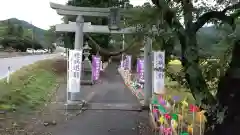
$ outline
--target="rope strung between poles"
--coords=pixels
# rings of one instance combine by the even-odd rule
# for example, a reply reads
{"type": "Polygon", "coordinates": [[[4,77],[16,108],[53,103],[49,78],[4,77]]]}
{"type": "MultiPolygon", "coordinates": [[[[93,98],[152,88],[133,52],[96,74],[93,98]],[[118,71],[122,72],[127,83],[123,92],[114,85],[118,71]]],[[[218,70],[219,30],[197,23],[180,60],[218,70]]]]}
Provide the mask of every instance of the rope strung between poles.
{"type": "Polygon", "coordinates": [[[137,45],[138,44],[134,44],[135,41],[136,43],[136,41],[135,37],[133,41],[132,39],[132,41],[128,47],[118,52],[109,52],[109,50],[103,48],[97,43],[96,42],[90,35],[85,33],[85,34],[89,40],[91,40],[93,44],[94,44],[98,51],[104,54],[111,56],[116,56],[121,54],[129,50],[133,47],[137,45]]]}

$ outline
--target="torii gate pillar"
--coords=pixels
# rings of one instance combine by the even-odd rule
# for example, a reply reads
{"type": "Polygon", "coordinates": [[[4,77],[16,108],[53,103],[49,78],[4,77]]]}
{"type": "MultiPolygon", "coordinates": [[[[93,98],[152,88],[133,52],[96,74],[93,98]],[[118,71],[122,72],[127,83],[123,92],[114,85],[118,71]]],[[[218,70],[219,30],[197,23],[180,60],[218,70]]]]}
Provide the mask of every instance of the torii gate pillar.
{"type": "MultiPolygon", "coordinates": [[[[77,15],[76,22],[76,30],[75,35],[74,50],[82,50],[83,48],[83,41],[84,35],[83,30],[84,24],[84,20],[83,16],[79,15],[78,17],[77,15]]],[[[80,96],[80,92],[68,92],[68,102],[81,101],[80,96]]]]}
{"type": "Polygon", "coordinates": [[[83,38],[84,34],[83,31],[84,24],[84,20],[83,16],[79,15],[76,19],[76,27],[75,38],[74,49],[77,50],[81,50],[83,47],[83,38]]]}

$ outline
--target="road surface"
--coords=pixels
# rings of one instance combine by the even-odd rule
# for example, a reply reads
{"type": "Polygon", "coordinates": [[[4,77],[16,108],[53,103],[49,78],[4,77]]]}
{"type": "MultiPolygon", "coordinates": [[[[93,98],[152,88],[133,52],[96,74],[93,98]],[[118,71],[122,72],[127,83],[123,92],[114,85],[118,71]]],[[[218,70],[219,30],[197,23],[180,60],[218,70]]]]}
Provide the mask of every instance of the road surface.
{"type": "MultiPolygon", "coordinates": [[[[115,63],[111,63],[105,70],[105,72],[100,76],[101,82],[92,86],[94,94],[88,104],[87,110],[75,117],[62,123],[59,123],[55,126],[44,127],[46,128],[40,130],[52,135],[151,135],[151,131],[148,125],[148,115],[147,111],[140,112],[128,106],[132,106],[140,107],[139,101],[137,99],[124,84],[122,79],[117,70],[118,65],[115,63]],[[112,107],[106,108],[105,104],[112,107]]],[[[66,90],[66,88],[63,89],[66,90]]]]}
{"type": "Polygon", "coordinates": [[[0,61],[0,79],[1,79],[7,76],[8,70],[9,65],[12,73],[13,72],[19,69],[24,66],[31,64],[40,60],[51,58],[56,56],[59,54],[45,54],[43,55],[37,55],[23,56],[8,58],[1,58],[0,61]]]}

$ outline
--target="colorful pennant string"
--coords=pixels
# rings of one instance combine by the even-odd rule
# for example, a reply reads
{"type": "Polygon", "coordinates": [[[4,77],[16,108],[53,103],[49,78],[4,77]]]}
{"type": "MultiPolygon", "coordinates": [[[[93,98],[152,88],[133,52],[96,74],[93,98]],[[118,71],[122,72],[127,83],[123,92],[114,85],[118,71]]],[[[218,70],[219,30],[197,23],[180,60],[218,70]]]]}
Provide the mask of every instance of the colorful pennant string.
{"type": "Polygon", "coordinates": [[[188,135],[190,134],[186,132],[182,132],[182,133],[179,134],[181,135],[188,135]]]}
{"type": "Polygon", "coordinates": [[[190,104],[189,107],[189,111],[193,113],[197,112],[198,110],[199,112],[199,108],[197,106],[190,104]]]}
{"type": "Polygon", "coordinates": [[[162,115],[159,117],[159,121],[162,126],[164,123],[164,117],[162,115]]]}
{"type": "MultiPolygon", "coordinates": [[[[192,135],[194,131],[195,132],[195,128],[200,127],[200,135],[203,129],[202,126],[206,121],[206,119],[204,115],[205,111],[200,109],[199,107],[193,104],[189,104],[186,99],[185,97],[185,99],[181,101],[181,99],[179,96],[175,96],[167,95],[166,96],[160,95],[153,95],[151,103],[152,105],[152,111],[155,121],[159,123],[159,127],[162,132],[165,135],[173,135],[177,129],[177,135],[192,135]],[[190,120],[187,122],[192,123],[187,126],[185,126],[185,120],[183,120],[190,116],[189,115],[188,111],[191,112],[192,120],[193,121],[190,120]],[[199,123],[199,126],[194,125],[199,123]],[[172,102],[173,100],[173,104],[169,104],[172,102]]],[[[143,88],[139,88],[139,83],[138,85],[136,81],[131,80],[131,76],[130,72],[126,71],[125,73],[124,71],[125,77],[125,84],[132,88],[131,89],[137,93],[138,89],[140,89],[139,92],[143,88]]]]}
{"type": "Polygon", "coordinates": [[[172,113],[174,114],[171,114],[172,119],[176,121],[178,121],[178,114],[172,113]]]}

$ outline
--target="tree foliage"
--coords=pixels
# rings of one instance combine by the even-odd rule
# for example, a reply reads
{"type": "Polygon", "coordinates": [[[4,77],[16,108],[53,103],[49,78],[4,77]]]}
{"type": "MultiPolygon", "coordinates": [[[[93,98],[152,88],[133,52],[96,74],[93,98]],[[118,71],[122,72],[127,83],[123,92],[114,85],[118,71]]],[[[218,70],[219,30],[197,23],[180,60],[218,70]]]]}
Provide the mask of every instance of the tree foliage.
{"type": "MultiPolygon", "coordinates": [[[[171,28],[171,31],[175,32],[178,38],[181,45],[182,57],[182,61],[186,76],[185,76],[192,91],[193,95],[197,99],[199,93],[200,95],[203,90],[207,96],[208,101],[215,99],[210,95],[212,94],[208,94],[208,88],[205,81],[203,79],[202,72],[199,66],[199,55],[197,42],[196,35],[197,31],[205,24],[210,21],[215,22],[224,22],[235,28],[234,17],[237,13],[229,15],[227,13],[228,9],[229,10],[237,8],[231,4],[222,3],[222,1],[218,1],[212,6],[206,6],[207,2],[201,1],[196,3],[190,0],[176,1],[168,0],[170,1],[160,0],[152,0],[156,7],[159,12],[162,16],[158,17],[159,21],[161,18],[167,26],[171,28]],[[198,80],[199,82],[197,85],[193,80],[198,80]],[[180,21],[181,17],[184,22],[183,25],[180,21]],[[225,8],[219,8],[221,7],[225,6],[225,8]],[[214,10],[216,9],[223,9],[221,10],[214,10]]],[[[160,31],[161,29],[157,29],[160,31]]]]}
{"type": "MultiPolygon", "coordinates": [[[[206,135],[216,135],[223,134],[221,128],[222,125],[228,125],[230,121],[233,123],[235,122],[230,118],[239,113],[232,108],[233,100],[229,91],[234,91],[234,89],[231,85],[233,79],[229,75],[233,67],[239,67],[236,63],[236,57],[240,56],[235,54],[240,51],[237,46],[239,42],[236,43],[237,36],[236,27],[236,19],[239,15],[240,2],[230,0],[224,1],[220,0],[216,0],[211,3],[209,1],[181,0],[152,0],[154,6],[150,7],[148,3],[146,7],[140,7],[131,13],[133,15],[129,22],[130,26],[135,26],[141,35],[150,36],[157,41],[159,49],[167,49],[167,56],[172,53],[177,44],[173,41],[179,41],[181,51],[180,53],[182,64],[182,72],[177,76],[181,83],[187,86],[190,90],[197,103],[203,108],[207,110],[206,116],[207,114],[208,121],[205,127],[217,127],[216,129],[206,128],[206,135]],[[205,25],[211,23],[218,27],[220,27],[228,25],[231,29],[226,29],[224,33],[224,38],[219,43],[215,43],[219,46],[225,46],[221,52],[221,53],[215,56],[215,60],[208,61],[204,55],[201,55],[201,51],[203,52],[199,46],[199,42],[197,36],[198,31],[205,25]],[[222,108],[228,108],[227,111],[232,113],[230,114],[225,112],[223,113],[229,117],[223,119],[222,123],[225,124],[218,123],[218,112],[225,110],[222,108]],[[156,32],[149,32],[154,24],[157,28],[156,32]],[[211,90],[217,90],[213,95],[211,90]],[[232,51],[236,53],[230,57],[232,51]],[[223,98],[223,96],[230,97],[228,98],[223,98]],[[207,61],[207,65],[203,63],[207,61]],[[230,90],[227,88],[231,86],[230,90]],[[222,95],[220,96],[214,96],[216,95],[222,95]],[[233,46],[234,44],[235,52],[233,46]]],[[[234,94],[239,97],[239,94],[235,92],[234,94]]],[[[208,57],[214,54],[206,54],[208,57]]],[[[238,87],[235,83],[234,87],[238,87]]],[[[228,131],[232,129],[229,127],[228,131]]],[[[234,99],[234,101],[238,99],[234,99]]]]}
{"type": "Polygon", "coordinates": [[[4,49],[8,48],[12,48],[19,51],[26,51],[27,47],[28,48],[40,49],[43,48],[42,45],[35,40],[34,40],[29,37],[25,36],[24,32],[26,32],[21,25],[12,24],[9,20],[7,23],[7,26],[4,33],[3,37],[0,41],[0,43],[4,48],[4,49]]]}
{"type": "MultiPolygon", "coordinates": [[[[123,7],[125,2],[129,2],[129,0],[115,0],[111,1],[107,0],[100,0],[102,1],[96,0],[87,0],[89,1],[83,0],[76,0],[74,1],[70,1],[66,4],[68,5],[86,7],[100,7],[104,8],[109,7],[123,7]]],[[[91,36],[101,47],[102,48],[109,48],[110,35],[108,34],[91,34],[91,36]]],[[[94,25],[108,25],[108,18],[90,17],[84,17],[85,22],[90,22],[94,25]]],[[[70,45],[70,48],[73,48],[74,40],[74,35],[73,33],[71,34],[66,34],[69,36],[65,37],[66,44],[70,45]],[[69,37],[70,37],[70,39],[66,39],[69,37]]],[[[71,21],[75,21],[76,18],[69,18],[66,20],[71,21]]],[[[96,50],[92,50],[96,53],[98,51],[96,50]]],[[[85,36],[85,41],[88,40],[85,36]]],[[[89,44],[92,46],[94,45],[89,44]]],[[[127,6],[129,5],[128,3],[127,6]]]]}
{"type": "MultiPolygon", "coordinates": [[[[205,135],[218,135],[226,133],[226,131],[223,132],[223,128],[232,134],[238,134],[237,130],[233,131],[233,127],[230,127],[229,124],[238,123],[230,118],[237,114],[237,111],[233,109],[230,103],[234,104],[235,99],[231,98],[230,97],[231,95],[229,91],[234,91],[234,89],[231,85],[235,82],[230,82],[234,79],[228,74],[235,65],[235,69],[238,66],[235,62],[236,58],[233,58],[240,56],[235,52],[239,52],[238,42],[237,44],[234,39],[235,50],[232,51],[236,53],[232,57],[231,63],[235,63],[229,66],[224,76],[220,76],[221,80],[217,83],[218,89],[216,95],[222,95],[214,97],[211,93],[205,78],[209,78],[208,76],[204,76],[202,70],[200,66],[200,58],[198,45],[196,33],[207,23],[211,22],[217,25],[221,25],[223,23],[228,24],[234,32],[236,25],[235,21],[239,14],[240,2],[228,0],[226,1],[219,0],[213,1],[210,6],[208,1],[179,0],[178,0],[152,0],[153,3],[162,14],[161,18],[171,29],[176,35],[180,43],[181,47],[181,58],[183,69],[184,77],[191,92],[197,103],[203,107],[210,106],[210,109],[205,108],[207,111],[207,116],[208,122],[206,123],[206,127],[205,135]],[[218,121],[218,112],[220,112],[224,110],[223,114],[227,115],[220,124],[218,121]],[[223,98],[223,96],[229,97],[229,98],[223,98]],[[182,24],[180,20],[184,20],[182,24]],[[210,127],[215,127],[214,129],[210,127]],[[228,124],[228,128],[226,127],[228,124]]],[[[205,71],[212,74],[214,72],[205,71]]],[[[234,96],[239,96],[236,92],[234,96]]],[[[236,84],[235,87],[239,87],[236,84]]],[[[234,33],[230,35],[235,35],[234,33]]]]}
{"type": "Polygon", "coordinates": [[[51,47],[50,48],[54,46],[52,44],[56,42],[57,38],[57,36],[59,36],[59,34],[57,35],[56,31],[55,30],[55,26],[50,26],[50,27],[46,32],[44,36],[45,36],[45,39],[47,46],[51,47]]]}

